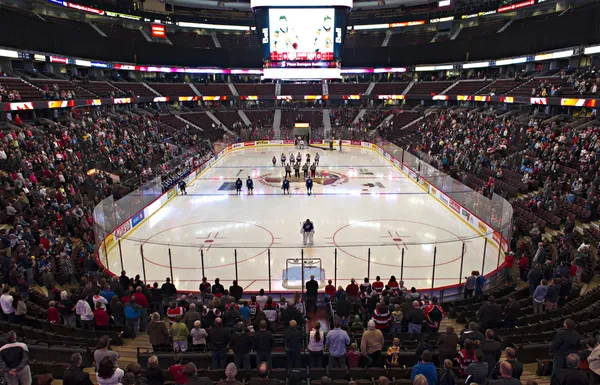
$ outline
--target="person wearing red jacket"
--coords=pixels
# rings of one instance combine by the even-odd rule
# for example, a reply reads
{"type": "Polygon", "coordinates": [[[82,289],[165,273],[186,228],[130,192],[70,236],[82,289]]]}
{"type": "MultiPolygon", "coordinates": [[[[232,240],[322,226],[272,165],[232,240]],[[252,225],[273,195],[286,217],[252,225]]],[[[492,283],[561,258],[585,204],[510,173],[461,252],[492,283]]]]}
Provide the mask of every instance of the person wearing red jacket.
{"type": "Polygon", "coordinates": [[[517,264],[519,268],[520,276],[520,277],[523,282],[527,282],[527,278],[529,267],[529,261],[527,256],[524,252],[521,257],[518,261],[517,264]]]}
{"type": "Polygon", "coordinates": [[[54,301],[50,301],[49,303],[49,307],[47,312],[48,314],[48,321],[52,324],[59,324],[60,322],[60,318],[58,310],[55,306],[56,306],[56,302],[54,301]]]}
{"type": "Polygon", "coordinates": [[[360,293],[360,289],[356,282],[354,278],[352,278],[350,283],[346,288],[346,292],[347,298],[352,304],[357,303],[360,293]]]}
{"type": "Polygon", "coordinates": [[[397,294],[399,288],[399,284],[396,279],[396,277],[392,275],[389,280],[388,285],[391,291],[395,294],[397,294]]]}
{"type": "Polygon", "coordinates": [[[437,333],[440,325],[444,317],[444,311],[442,307],[438,305],[438,297],[431,297],[431,303],[426,306],[424,310],[425,320],[427,326],[431,332],[437,333]]]}
{"type": "Polygon", "coordinates": [[[96,308],[94,311],[94,318],[96,326],[96,330],[106,330],[110,319],[105,309],[103,304],[101,302],[97,302],[96,304],[96,308]]]}
{"type": "Polygon", "coordinates": [[[326,285],[325,289],[325,293],[328,295],[330,300],[334,298],[335,296],[336,289],[334,285],[332,284],[332,280],[328,280],[328,285],[326,285]]]}
{"type": "Polygon", "coordinates": [[[136,302],[141,308],[141,318],[140,322],[141,330],[145,331],[147,326],[148,320],[148,312],[149,304],[147,298],[142,291],[142,286],[138,286],[135,293],[132,294],[132,297],[135,298],[136,302]]]}
{"type": "Polygon", "coordinates": [[[513,282],[512,271],[515,259],[514,253],[513,252],[509,252],[505,254],[505,256],[504,275],[506,279],[509,282],[513,282]]]}
{"type": "Polygon", "coordinates": [[[389,310],[385,304],[379,303],[376,308],[373,314],[372,318],[375,323],[376,328],[385,333],[388,329],[391,321],[391,314],[389,310]]]}
{"type": "Polygon", "coordinates": [[[372,283],[372,290],[378,295],[382,293],[384,288],[384,284],[381,280],[380,276],[376,276],[376,281],[372,283]]]}

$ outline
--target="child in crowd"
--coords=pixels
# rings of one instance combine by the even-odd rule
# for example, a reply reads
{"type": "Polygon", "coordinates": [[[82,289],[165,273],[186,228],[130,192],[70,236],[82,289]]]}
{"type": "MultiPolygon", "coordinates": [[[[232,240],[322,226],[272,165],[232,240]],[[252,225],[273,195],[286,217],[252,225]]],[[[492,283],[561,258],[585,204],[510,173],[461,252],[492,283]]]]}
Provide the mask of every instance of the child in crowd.
{"type": "Polygon", "coordinates": [[[360,362],[361,354],[358,350],[358,348],[357,343],[352,343],[351,346],[350,350],[347,354],[348,366],[351,368],[358,368],[360,362]]]}
{"type": "Polygon", "coordinates": [[[399,338],[394,338],[393,340],[393,344],[392,346],[388,348],[386,355],[386,364],[391,367],[397,367],[399,364],[400,342],[399,338]]]}

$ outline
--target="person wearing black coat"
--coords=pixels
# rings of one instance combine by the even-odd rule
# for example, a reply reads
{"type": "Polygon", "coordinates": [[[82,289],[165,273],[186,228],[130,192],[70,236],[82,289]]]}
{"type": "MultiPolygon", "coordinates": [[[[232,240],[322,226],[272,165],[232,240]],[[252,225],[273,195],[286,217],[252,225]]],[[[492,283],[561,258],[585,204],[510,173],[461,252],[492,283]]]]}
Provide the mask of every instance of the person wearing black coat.
{"type": "Polygon", "coordinates": [[[282,320],[285,328],[289,327],[290,323],[292,320],[296,321],[297,326],[298,325],[303,325],[304,323],[304,319],[302,314],[298,309],[296,306],[287,306],[285,310],[282,313],[282,320]]]}
{"type": "Polygon", "coordinates": [[[306,292],[306,313],[316,312],[317,308],[317,299],[318,295],[319,283],[315,279],[314,275],[311,275],[310,280],[306,282],[305,286],[306,292]]]}
{"type": "Polygon", "coordinates": [[[477,313],[478,320],[483,330],[490,329],[494,329],[498,321],[502,319],[502,311],[499,305],[495,303],[495,299],[492,295],[488,298],[488,302],[484,303],[480,308],[477,313]]]}
{"type": "MultiPolygon", "coordinates": [[[[512,370],[512,377],[520,381],[521,376],[523,372],[523,364],[519,362],[516,358],[518,352],[513,348],[509,347],[505,349],[506,358],[506,362],[510,363],[512,370]]],[[[499,362],[494,368],[491,375],[491,379],[497,379],[501,376],[500,371],[500,366],[501,362],[499,362]]]]}
{"type": "Polygon", "coordinates": [[[237,280],[234,280],[232,286],[230,286],[229,291],[230,295],[235,298],[235,301],[238,302],[242,297],[243,293],[243,289],[240,285],[239,287],[237,280]]]}
{"type": "Polygon", "coordinates": [[[221,282],[220,281],[217,277],[212,287],[212,294],[216,295],[217,294],[223,294],[225,290],[223,285],[219,283],[221,282]]]}
{"type": "Polygon", "coordinates": [[[499,361],[501,356],[501,344],[494,337],[494,333],[491,329],[487,329],[485,334],[487,338],[479,344],[479,348],[483,353],[484,357],[484,361],[488,363],[488,377],[492,372],[492,371],[496,365],[499,361]]]}
{"type": "Polygon", "coordinates": [[[550,385],[588,385],[589,383],[588,377],[584,371],[578,368],[580,360],[578,354],[572,353],[574,354],[569,354],[566,358],[566,367],[561,369],[553,374],[551,380],[550,385]]]}
{"type": "Polygon", "coordinates": [[[301,353],[303,345],[303,339],[302,332],[297,329],[297,325],[296,321],[292,320],[289,324],[289,328],[284,333],[284,344],[286,349],[287,357],[287,363],[288,369],[301,367],[301,353]]]}
{"type": "Polygon", "coordinates": [[[71,355],[70,364],[71,364],[66,370],[63,377],[63,384],[68,385],[94,385],[90,378],[89,374],[83,371],[82,364],[82,357],[80,353],[75,353],[71,355]]]}
{"type": "Polygon", "coordinates": [[[462,349],[466,339],[469,339],[477,343],[478,343],[486,339],[484,336],[478,329],[478,325],[474,322],[470,322],[467,330],[463,330],[459,339],[459,344],[462,349]]]}
{"type": "Polygon", "coordinates": [[[352,306],[350,302],[347,298],[345,293],[342,293],[339,300],[337,302],[336,311],[336,315],[339,316],[342,321],[342,324],[347,324],[350,316],[351,314],[351,310],[352,306]]]}
{"type": "Polygon", "coordinates": [[[267,330],[267,324],[266,320],[261,320],[259,324],[260,331],[255,332],[254,338],[254,342],[256,354],[256,366],[258,367],[261,362],[267,362],[268,368],[272,368],[272,353],[274,341],[273,333],[269,330],[267,330]]]}
{"type": "Polygon", "coordinates": [[[233,334],[231,338],[230,348],[231,348],[234,354],[234,360],[235,364],[238,369],[250,370],[250,352],[252,348],[253,343],[253,339],[251,335],[245,330],[242,322],[238,322],[236,326],[236,330],[233,334]]]}
{"type": "Polygon", "coordinates": [[[571,318],[564,321],[564,328],[558,331],[552,343],[551,349],[553,357],[553,374],[559,373],[561,369],[565,367],[565,363],[566,359],[569,355],[578,351],[580,340],[580,335],[575,329],[575,323],[571,318]]]}

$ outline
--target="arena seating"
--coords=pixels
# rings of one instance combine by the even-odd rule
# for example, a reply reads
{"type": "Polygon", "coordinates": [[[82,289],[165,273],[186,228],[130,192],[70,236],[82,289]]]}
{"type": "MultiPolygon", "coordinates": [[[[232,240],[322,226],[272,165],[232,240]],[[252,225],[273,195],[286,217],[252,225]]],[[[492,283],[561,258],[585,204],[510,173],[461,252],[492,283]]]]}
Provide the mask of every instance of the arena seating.
{"type": "Polygon", "coordinates": [[[38,100],[42,98],[42,91],[26,83],[19,78],[3,77],[0,80],[0,85],[8,90],[14,90],[18,91],[21,97],[21,100],[25,101],[34,100],[38,100]]]}
{"type": "Polygon", "coordinates": [[[129,96],[133,95],[141,97],[141,96],[148,97],[153,97],[157,96],[157,95],[141,83],[131,82],[112,82],[112,85],[116,87],[125,93],[129,96]]]}
{"type": "Polygon", "coordinates": [[[493,81],[489,84],[477,92],[478,95],[490,95],[488,94],[501,95],[510,94],[509,90],[510,91],[521,85],[524,82],[520,80],[508,79],[498,79],[493,81]]]}
{"type": "Polygon", "coordinates": [[[435,30],[422,30],[407,30],[400,33],[396,33],[392,34],[388,45],[392,47],[396,47],[408,45],[425,44],[429,43],[438,32],[435,30]]]}
{"type": "Polygon", "coordinates": [[[194,83],[195,86],[203,96],[225,96],[233,94],[227,84],[204,84],[194,83]]]}
{"type": "Polygon", "coordinates": [[[244,112],[249,119],[252,123],[254,125],[258,127],[271,127],[273,123],[273,115],[274,115],[273,111],[257,110],[244,110],[244,112]]]}
{"type": "Polygon", "coordinates": [[[319,83],[283,83],[281,86],[281,95],[322,95],[323,91],[322,85],[319,83]]]}
{"type": "Polygon", "coordinates": [[[329,95],[361,95],[365,93],[368,87],[368,83],[328,83],[328,91],[329,95]]]}
{"type": "Polygon", "coordinates": [[[374,95],[385,95],[394,94],[398,95],[403,93],[409,83],[403,82],[394,82],[390,83],[376,83],[371,93],[374,95]]]}
{"type": "Polygon", "coordinates": [[[490,80],[461,80],[445,94],[452,95],[472,95],[478,93],[476,92],[487,86],[493,81],[490,80]]]}
{"type": "Polygon", "coordinates": [[[473,37],[493,34],[498,32],[501,27],[508,22],[508,19],[502,18],[497,19],[488,19],[484,21],[479,24],[462,28],[457,38],[460,39],[469,39],[473,37]]]}
{"type": "Polygon", "coordinates": [[[75,84],[87,90],[91,93],[100,97],[109,97],[113,96],[113,95],[117,97],[125,95],[122,91],[107,82],[101,81],[91,81],[87,82],[75,82],[75,84]]]}
{"type": "Polygon", "coordinates": [[[281,118],[281,126],[288,128],[293,126],[295,122],[306,122],[310,123],[310,126],[317,128],[323,126],[322,110],[292,110],[282,109],[281,118]]]}
{"type": "Polygon", "coordinates": [[[440,94],[446,89],[454,83],[451,81],[422,81],[424,82],[419,82],[413,85],[413,87],[408,91],[407,95],[435,95],[440,94]]]}
{"type": "Polygon", "coordinates": [[[194,91],[188,84],[174,83],[149,83],[149,86],[160,93],[161,95],[166,96],[171,96],[175,97],[180,96],[196,96],[194,91]]]}
{"type": "Polygon", "coordinates": [[[211,48],[215,47],[213,40],[211,35],[204,34],[200,34],[195,32],[177,31],[173,33],[168,33],[167,36],[173,44],[190,47],[197,48],[211,48]]]}
{"type": "Polygon", "coordinates": [[[256,34],[252,33],[248,34],[230,33],[218,33],[217,37],[222,47],[233,48],[243,48],[260,49],[260,43],[258,38],[256,34]]]}
{"type": "Polygon", "coordinates": [[[239,94],[244,96],[251,95],[263,96],[264,95],[275,95],[275,84],[259,84],[261,83],[253,84],[235,83],[234,85],[239,94]]]}

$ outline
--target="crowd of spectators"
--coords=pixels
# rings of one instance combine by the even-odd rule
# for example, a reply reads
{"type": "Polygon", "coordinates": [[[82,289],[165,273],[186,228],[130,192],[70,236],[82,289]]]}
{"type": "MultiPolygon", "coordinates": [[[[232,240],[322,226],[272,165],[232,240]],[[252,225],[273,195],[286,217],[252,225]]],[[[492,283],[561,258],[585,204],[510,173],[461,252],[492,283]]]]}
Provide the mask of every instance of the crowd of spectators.
{"type": "Polygon", "coordinates": [[[9,102],[20,101],[21,97],[18,90],[12,90],[8,89],[5,87],[0,83],[0,102],[9,102]]]}

